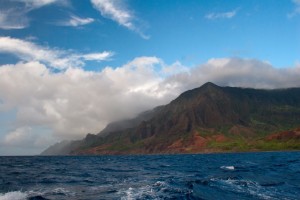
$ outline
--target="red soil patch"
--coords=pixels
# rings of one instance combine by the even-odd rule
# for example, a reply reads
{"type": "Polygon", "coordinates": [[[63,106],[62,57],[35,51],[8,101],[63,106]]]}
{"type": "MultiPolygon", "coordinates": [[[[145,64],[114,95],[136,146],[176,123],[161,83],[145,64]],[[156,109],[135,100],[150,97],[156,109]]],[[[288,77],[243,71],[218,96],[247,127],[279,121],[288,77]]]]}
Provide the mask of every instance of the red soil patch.
{"type": "Polygon", "coordinates": [[[290,139],[296,140],[300,140],[300,128],[290,131],[286,131],[278,133],[273,134],[267,137],[266,139],[269,140],[292,140],[290,139]]]}
{"type": "Polygon", "coordinates": [[[220,142],[226,142],[228,140],[224,135],[220,134],[216,135],[215,135],[211,137],[214,141],[222,143],[220,142]]]}

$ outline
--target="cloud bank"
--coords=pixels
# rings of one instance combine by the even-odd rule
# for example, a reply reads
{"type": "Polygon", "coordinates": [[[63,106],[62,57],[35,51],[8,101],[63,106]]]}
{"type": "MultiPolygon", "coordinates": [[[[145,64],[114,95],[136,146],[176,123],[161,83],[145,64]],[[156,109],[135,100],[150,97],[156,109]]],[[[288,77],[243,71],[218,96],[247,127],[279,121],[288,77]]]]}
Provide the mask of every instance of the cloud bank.
{"type": "Polygon", "coordinates": [[[40,150],[55,141],[66,139],[78,139],[89,133],[98,133],[109,122],[133,117],[143,111],[168,102],[184,91],[200,86],[206,82],[210,81],[223,86],[232,86],[262,88],[300,87],[300,66],[280,69],[274,67],[270,63],[252,59],[230,58],[213,58],[204,63],[194,67],[185,66],[177,61],[171,64],[167,64],[161,59],[157,57],[137,57],[121,66],[113,67],[107,66],[101,72],[85,71],[83,67],[86,61],[102,61],[111,59],[113,52],[107,51],[84,54],[39,45],[29,41],[8,37],[0,37],[0,53],[10,54],[19,58],[19,63],[0,66],[0,112],[12,115],[12,122],[4,133],[0,133],[1,145],[0,152],[16,146],[40,150]]]}
{"type": "Polygon", "coordinates": [[[165,64],[162,60],[156,57],[139,57],[119,67],[107,67],[100,72],[92,72],[79,68],[70,67],[62,71],[54,73],[44,64],[38,61],[19,62],[13,65],[0,65],[0,112],[16,111],[15,120],[11,128],[2,139],[2,146],[6,148],[10,146],[18,145],[30,147],[34,144],[40,148],[45,147],[51,142],[66,139],[78,139],[84,137],[86,133],[98,133],[108,122],[133,117],[140,112],[168,102],[173,99],[183,91],[197,87],[208,81],[224,86],[232,86],[262,88],[300,87],[300,66],[282,69],[275,68],[269,63],[251,59],[229,58],[215,58],[193,68],[188,68],[177,62],[170,65],[165,64]],[[173,68],[179,71],[173,75],[168,72],[173,68]]]}
{"type": "Polygon", "coordinates": [[[37,137],[29,137],[34,130],[43,128],[52,131],[49,135],[57,140],[66,139],[82,138],[87,132],[97,133],[109,122],[115,120],[134,116],[141,111],[155,106],[161,103],[162,100],[153,88],[160,82],[159,76],[155,75],[154,67],[159,61],[155,58],[138,58],[123,66],[115,69],[108,67],[101,72],[87,72],[80,68],[71,68],[59,73],[53,73],[43,64],[37,61],[27,62],[21,62],[14,65],[4,65],[0,67],[0,76],[3,77],[0,81],[0,97],[1,101],[0,108],[0,112],[8,112],[11,110],[16,110],[15,122],[3,140],[2,146],[10,146],[15,145],[14,137],[19,145],[23,142],[24,146],[31,147],[37,137]],[[34,141],[28,142],[30,138],[34,141]],[[27,133],[28,137],[24,137],[27,133]]]}
{"type": "Polygon", "coordinates": [[[300,79],[298,78],[300,74],[300,67],[299,65],[289,68],[276,68],[267,62],[253,59],[231,58],[213,58],[202,64],[197,67],[193,68],[188,72],[176,74],[163,81],[168,84],[177,85],[178,92],[193,88],[198,87],[202,84],[209,81],[217,84],[223,86],[244,87],[270,89],[279,88],[300,87],[300,79]]]}

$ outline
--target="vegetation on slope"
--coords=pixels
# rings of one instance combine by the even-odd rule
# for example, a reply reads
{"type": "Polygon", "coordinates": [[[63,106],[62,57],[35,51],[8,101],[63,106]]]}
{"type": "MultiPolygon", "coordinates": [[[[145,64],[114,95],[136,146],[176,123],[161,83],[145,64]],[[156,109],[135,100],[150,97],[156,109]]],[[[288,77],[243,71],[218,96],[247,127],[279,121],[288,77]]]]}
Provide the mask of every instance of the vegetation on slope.
{"type": "Polygon", "coordinates": [[[110,124],[103,132],[104,134],[95,135],[89,134],[85,139],[74,144],[69,153],[74,154],[138,154],[161,153],[191,153],[204,152],[237,151],[293,150],[300,149],[300,140],[298,127],[300,127],[300,88],[269,90],[263,90],[239,88],[227,87],[220,87],[211,83],[207,83],[198,88],[184,92],[177,98],[167,105],[158,107],[151,111],[146,112],[134,119],[110,124]]]}

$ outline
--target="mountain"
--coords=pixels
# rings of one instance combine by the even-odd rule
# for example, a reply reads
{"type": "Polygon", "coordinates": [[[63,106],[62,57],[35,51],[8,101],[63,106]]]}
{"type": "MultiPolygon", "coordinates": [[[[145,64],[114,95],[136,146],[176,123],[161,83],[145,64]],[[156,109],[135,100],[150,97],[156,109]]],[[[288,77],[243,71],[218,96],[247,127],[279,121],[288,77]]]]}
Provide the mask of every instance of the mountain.
{"type": "Polygon", "coordinates": [[[63,155],[68,154],[71,150],[72,152],[71,143],[73,142],[69,141],[65,141],[67,140],[63,141],[62,141],[53,145],[49,147],[44,151],[43,150],[42,155],[63,155]]]}
{"type": "Polygon", "coordinates": [[[134,127],[138,125],[143,121],[145,121],[149,120],[153,117],[156,112],[160,107],[158,107],[152,110],[146,111],[138,115],[136,118],[124,120],[113,122],[107,125],[102,131],[97,134],[102,137],[108,135],[111,133],[134,127]]]}
{"type": "MultiPolygon", "coordinates": [[[[230,87],[221,87],[211,83],[206,83],[200,87],[185,92],[168,104],[143,113],[133,119],[111,123],[97,135],[88,134],[83,140],[72,142],[63,147],[63,154],[136,154],[181,153],[213,152],[228,151],[282,150],[289,150],[300,149],[300,139],[299,135],[300,131],[300,88],[278,89],[270,90],[230,87]]],[[[48,149],[42,153],[49,152],[48,149]]]]}

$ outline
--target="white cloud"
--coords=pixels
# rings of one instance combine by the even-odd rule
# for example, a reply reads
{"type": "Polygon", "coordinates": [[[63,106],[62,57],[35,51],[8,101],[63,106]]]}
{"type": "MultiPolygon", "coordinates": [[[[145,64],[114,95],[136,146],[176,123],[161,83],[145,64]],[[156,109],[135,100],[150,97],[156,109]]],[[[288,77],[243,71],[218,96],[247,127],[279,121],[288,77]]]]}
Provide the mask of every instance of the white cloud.
{"type": "Polygon", "coordinates": [[[30,19],[28,18],[27,14],[31,11],[40,8],[44,6],[50,5],[55,3],[60,4],[67,4],[67,0],[15,0],[7,1],[8,5],[1,7],[0,8],[0,29],[7,29],[5,30],[14,29],[23,29],[29,26],[30,19]]]}
{"type": "Polygon", "coordinates": [[[95,8],[100,11],[102,16],[109,18],[115,21],[121,25],[126,27],[133,30],[134,26],[132,22],[132,21],[134,18],[132,14],[120,4],[123,2],[119,0],[91,0],[92,3],[95,8]]]}
{"type": "Polygon", "coordinates": [[[0,98],[2,102],[0,110],[17,109],[16,121],[15,124],[17,128],[26,126],[34,128],[36,126],[45,126],[50,127],[53,131],[55,136],[62,138],[79,138],[90,132],[97,133],[110,121],[134,116],[141,111],[165,102],[164,99],[158,97],[156,92],[158,84],[161,80],[159,76],[154,70],[155,66],[159,61],[155,58],[142,57],[137,58],[123,66],[115,69],[108,67],[101,72],[88,72],[78,68],[70,68],[63,72],[59,73],[53,73],[44,65],[38,62],[19,63],[15,65],[5,65],[0,67],[0,77],[5,77],[0,79],[0,98]]]}
{"type": "Polygon", "coordinates": [[[79,67],[84,65],[84,60],[93,60],[102,61],[110,59],[113,54],[112,52],[104,51],[104,52],[88,54],[77,54],[62,50],[52,49],[48,47],[44,47],[36,44],[32,42],[14,38],[8,37],[0,37],[0,53],[6,53],[11,54],[16,56],[22,60],[27,61],[39,61],[48,65],[54,68],[60,69],[64,69],[70,67],[79,67]]]}
{"type": "Polygon", "coordinates": [[[104,52],[98,53],[94,53],[86,54],[82,55],[82,57],[84,60],[88,60],[88,61],[92,60],[99,61],[107,60],[113,56],[114,54],[113,52],[105,51],[104,52]]]}
{"type": "Polygon", "coordinates": [[[71,15],[69,20],[65,21],[62,22],[57,25],[68,26],[72,26],[74,27],[86,25],[91,23],[95,21],[94,20],[93,18],[81,18],[77,16],[73,15],[71,15]]]}
{"type": "Polygon", "coordinates": [[[23,144],[31,141],[30,136],[31,138],[31,130],[33,130],[29,127],[21,127],[7,134],[4,139],[4,144],[9,145],[17,146],[19,145],[23,145],[23,144]]]}
{"type": "MultiPolygon", "coordinates": [[[[27,147],[33,147],[37,148],[42,147],[43,149],[45,145],[50,145],[52,141],[53,143],[53,137],[52,139],[50,134],[50,136],[45,136],[44,133],[39,133],[28,126],[22,126],[24,127],[19,127],[5,135],[2,145],[8,146],[27,147]]],[[[38,129],[41,130],[43,129],[38,129]]]]}
{"type": "Polygon", "coordinates": [[[210,13],[205,16],[206,19],[214,20],[217,19],[228,19],[232,18],[237,14],[237,10],[232,10],[234,11],[219,13],[210,13]]]}
{"type": "Polygon", "coordinates": [[[53,144],[56,140],[53,138],[51,134],[45,130],[40,128],[34,129],[28,126],[23,126],[25,127],[19,127],[7,133],[0,141],[0,155],[32,155],[37,154],[46,148],[45,147],[45,146],[49,146],[53,144]]]}
{"type": "Polygon", "coordinates": [[[39,8],[47,5],[52,4],[59,1],[60,0],[12,0],[16,2],[21,2],[25,4],[26,6],[26,8],[31,9],[29,10],[39,8]]]}
{"type": "Polygon", "coordinates": [[[28,26],[29,22],[29,19],[24,15],[27,13],[22,10],[17,8],[10,8],[10,9],[3,10],[5,9],[0,9],[0,28],[3,29],[7,30],[12,29],[22,29],[28,26]]]}
{"type": "Polygon", "coordinates": [[[145,35],[133,22],[137,20],[132,12],[133,11],[128,10],[124,4],[124,1],[120,0],[91,0],[91,2],[95,9],[96,9],[100,12],[103,17],[108,18],[112,20],[117,22],[118,24],[138,33],[141,37],[145,39],[149,39],[149,36],[145,35]]]}
{"type": "Polygon", "coordinates": [[[292,2],[296,4],[296,5],[300,5],[300,0],[292,0],[292,2]]]}
{"type": "Polygon", "coordinates": [[[293,11],[294,12],[288,13],[288,17],[291,18],[297,16],[299,13],[300,15],[300,0],[292,0],[292,4],[293,3],[295,7],[293,11]]]}
{"type": "Polygon", "coordinates": [[[240,87],[263,88],[269,89],[278,88],[296,87],[300,87],[300,79],[298,78],[300,75],[300,69],[298,65],[292,68],[284,68],[280,69],[273,67],[270,63],[253,59],[225,58],[215,58],[208,60],[208,62],[190,70],[189,72],[181,73],[170,77],[165,80],[163,84],[167,83],[177,85],[178,91],[184,91],[196,87],[198,87],[204,83],[210,81],[222,86],[235,86],[240,87]]]}
{"type": "Polygon", "coordinates": [[[174,62],[173,64],[169,65],[164,65],[162,69],[162,73],[166,75],[164,76],[168,76],[178,74],[184,72],[188,72],[189,70],[189,68],[183,65],[178,61],[174,62]]]}
{"type": "Polygon", "coordinates": [[[300,65],[290,68],[279,69],[266,62],[250,59],[228,58],[214,58],[194,68],[189,69],[178,62],[168,65],[156,57],[139,57],[119,67],[107,67],[99,72],[86,71],[81,68],[70,68],[54,73],[42,63],[38,61],[32,61],[0,66],[0,111],[13,111],[17,113],[11,129],[2,140],[6,142],[6,148],[10,145],[33,144],[46,148],[47,140],[76,139],[84,137],[86,133],[97,133],[108,123],[115,120],[132,117],[143,111],[169,102],[182,92],[200,86],[204,83],[210,81],[223,86],[238,86],[243,87],[266,88],[300,87],[300,65]],[[171,73],[171,69],[177,69],[177,73],[171,73]],[[30,141],[27,141],[25,135],[29,136],[30,141]],[[39,127],[44,127],[45,131],[39,127]]]}

